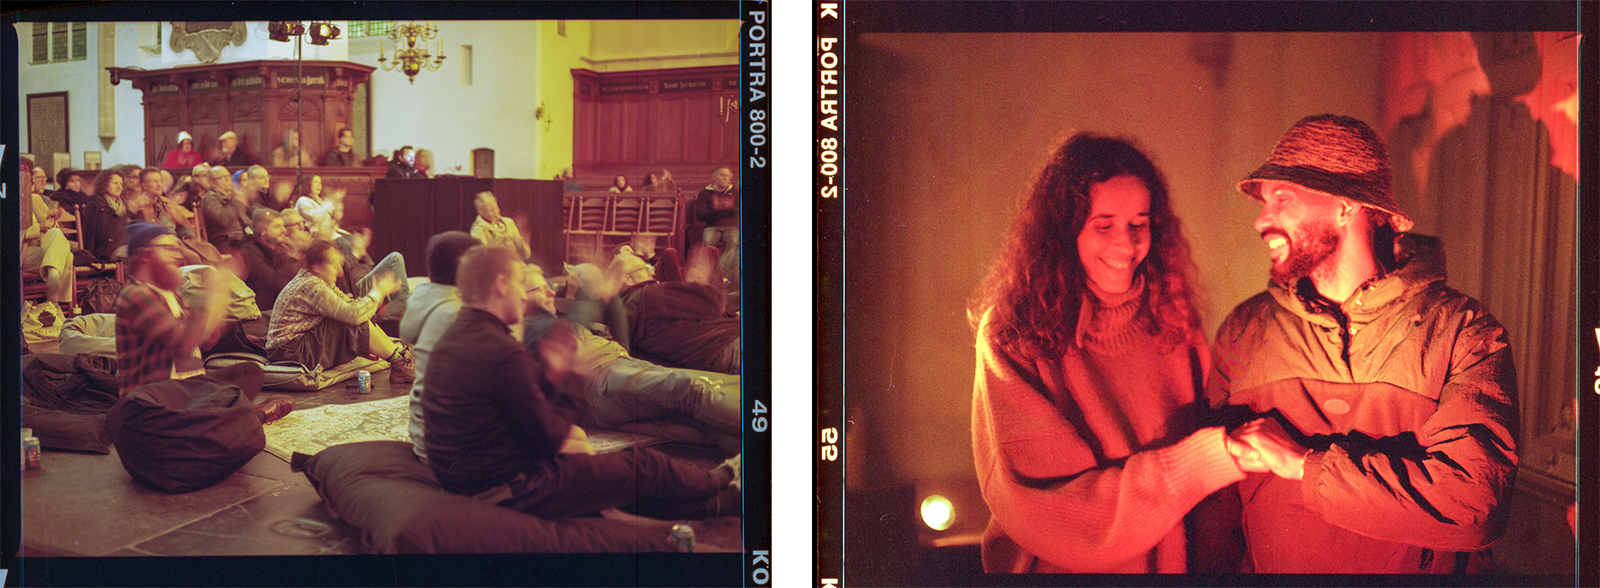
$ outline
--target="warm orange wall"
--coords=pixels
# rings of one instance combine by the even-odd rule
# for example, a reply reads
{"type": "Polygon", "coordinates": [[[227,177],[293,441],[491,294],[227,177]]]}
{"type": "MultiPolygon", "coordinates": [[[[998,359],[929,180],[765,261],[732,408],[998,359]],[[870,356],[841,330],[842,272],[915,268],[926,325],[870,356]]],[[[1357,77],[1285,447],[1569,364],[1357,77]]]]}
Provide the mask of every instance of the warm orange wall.
{"type": "Polygon", "coordinates": [[[1142,143],[1168,177],[1176,209],[1185,224],[1208,298],[1205,328],[1212,332],[1226,312],[1266,283],[1266,251],[1251,226],[1259,205],[1234,190],[1235,182],[1262,163],[1284,130],[1302,116],[1332,111],[1376,122],[1378,113],[1378,36],[1369,34],[920,34],[866,35],[851,49],[848,145],[850,188],[847,194],[850,352],[847,369],[850,416],[868,426],[864,441],[865,483],[972,477],[969,419],[973,366],[972,336],[965,323],[964,304],[997,249],[1017,198],[1056,137],[1074,128],[1130,136],[1142,143]]]}

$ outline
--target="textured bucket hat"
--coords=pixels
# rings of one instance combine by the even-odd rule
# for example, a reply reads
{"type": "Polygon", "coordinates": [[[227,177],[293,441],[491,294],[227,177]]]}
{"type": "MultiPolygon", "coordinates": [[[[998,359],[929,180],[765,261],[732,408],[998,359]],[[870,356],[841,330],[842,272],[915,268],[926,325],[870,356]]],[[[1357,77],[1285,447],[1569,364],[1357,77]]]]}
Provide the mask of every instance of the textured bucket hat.
{"type": "Polygon", "coordinates": [[[1384,141],[1367,125],[1356,118],[1329,114],[1304,117],[1287,130],[1265,163],[1238,183],[1238,190],[1261,201],[1260,185],[1265,179],[1289,182],[1310,190],[1338,197],[1388,213],[1395,232],[1407,232],[1415,223],[1399,209],[1392,192],[1392,174],[1384,141]]]}

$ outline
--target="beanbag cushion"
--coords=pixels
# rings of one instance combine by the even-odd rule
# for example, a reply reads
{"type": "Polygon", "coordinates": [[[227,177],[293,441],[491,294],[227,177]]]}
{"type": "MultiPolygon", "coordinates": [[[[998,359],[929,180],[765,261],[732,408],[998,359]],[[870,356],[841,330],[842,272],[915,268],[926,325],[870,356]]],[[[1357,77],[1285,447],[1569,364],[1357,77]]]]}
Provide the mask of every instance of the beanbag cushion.
{"type": "Polygon", "coordinates": [[[169,493],[182,493],[209,487],[230,475],[265,448],[265,437],[261,421],[249,400],[238,386],[204,375],[180,380],[167,380],[133,387],[107,413],[106,426],[123,466],[134,479],[169,493]]]}
{"type": "Polygon", "coordinates": [[[642,524],[595,517],[547,520],[440,489],[430,468],[417,459],[410,443],[399,441],[371,441],[331,446],[311,457],[296,452],[290,461],[295,471],[303,471],[334,515],[360,529],[368,552],[377,554],[448,553],[621,552],[672,551],[667,525],[642,524]]]}

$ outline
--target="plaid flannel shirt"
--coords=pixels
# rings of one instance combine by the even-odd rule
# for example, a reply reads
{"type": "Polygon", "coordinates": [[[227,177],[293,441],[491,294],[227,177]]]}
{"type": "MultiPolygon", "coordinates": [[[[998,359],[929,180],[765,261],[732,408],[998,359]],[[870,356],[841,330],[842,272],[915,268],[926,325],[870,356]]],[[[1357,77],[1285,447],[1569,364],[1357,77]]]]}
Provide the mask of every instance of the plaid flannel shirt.
{"type": "Polygon", "coordinates": [[[121,393],[125,393],[133,387],[172,378],[175,365],[182,361],[185,369],[199,368],[198,344],[208,335],[203,328],[203,321],[193,320],[181,296],[175,296],[182,316],[175,316],[162,293],[154,286],[131,281],[120,293],[115,305],[115,331],[121,393]]]}

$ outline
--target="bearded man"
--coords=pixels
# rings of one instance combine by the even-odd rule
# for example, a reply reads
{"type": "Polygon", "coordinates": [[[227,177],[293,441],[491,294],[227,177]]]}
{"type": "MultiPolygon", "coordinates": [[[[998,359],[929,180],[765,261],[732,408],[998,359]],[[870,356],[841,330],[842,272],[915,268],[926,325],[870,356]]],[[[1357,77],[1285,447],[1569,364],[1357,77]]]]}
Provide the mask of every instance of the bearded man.
{"type": "Polygon", "coordinates": [[[1436,238],[1407,233],[1413,224],[1393,200],[1387,150],[1375,132],[1359,120],[1333,114],[1303,118],[1286,132],[1265,164],[1241,181],[1237,189],[1263,203],[1254,227],[1267,244],[1272,265],[1268,289],[1238,305],[1221,325],[1213,347],[1214,370],[1206,391],[1213,406],[1258,417],[1231,433],[1248,446],[1239,462],[1249,474],[1241,483],[1246,570],[1261,573],[1472,573],[1490,571],[1487,550],[1504,532],[1517,459],[1515,381],[1506,332],[1479,302],[1445,285],[1443,254],[1436,238]]]}

